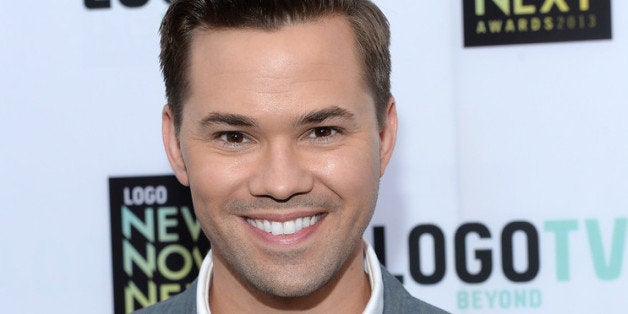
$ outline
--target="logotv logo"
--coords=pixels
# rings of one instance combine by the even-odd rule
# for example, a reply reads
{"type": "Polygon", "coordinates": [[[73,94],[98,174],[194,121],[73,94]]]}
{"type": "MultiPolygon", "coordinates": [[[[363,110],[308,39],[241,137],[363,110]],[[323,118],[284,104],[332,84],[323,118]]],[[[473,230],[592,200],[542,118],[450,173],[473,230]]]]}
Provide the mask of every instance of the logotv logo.
{"type": "Polygon", "coordinates": [[[464,47],[528,43],[554,42],[611,38],[611,11],[610,0],[463,0],[464,24],[464,47]]]}
{"type": "MultiPolygon", "coordinates": [[[[443,281],[447,275],[448,260],[453,258],[455,267],[449,273],[460,280],[460,288],[451,294],[457,310],[474,311],[505,310],[534,310],[542,308],[546,300],[543,288],[535,286],[535,280],[539,276],[542,265],[553,270],[543,274],[553,276],[556,283],[570,283],[573,274],[580,276],[593,274],[600,281],[613,281],[622,280],[622,272],[626,262],[625,255],[628,236],[628,217],[617,217],[613,219],[568,219],[543,221],[541,227],[530,222],[521,220],[507,222],[503,227],[477,221],[462,223],[451,235],[436,224],[421,224],[414,227],[408,237],[408,263],[411,280],[420,285],[434,285],[443,281]],[[552,248],[553,254],[541,256],[541,243],[552,248]],[[592,268],[584,268],[574,260],[590,259],[592,268]],[[488,280],[495,276],[507,281],[496,286],[488,280]],[[579,251],[571,252],[576,246],[589,248],[579,251]],[[447,250],[447,245],[452,245],[453,250],[447,250]]],[[[375,226],[373,246],[382,264],[386,264],[385,231],[384,226],[375,226]]]]}

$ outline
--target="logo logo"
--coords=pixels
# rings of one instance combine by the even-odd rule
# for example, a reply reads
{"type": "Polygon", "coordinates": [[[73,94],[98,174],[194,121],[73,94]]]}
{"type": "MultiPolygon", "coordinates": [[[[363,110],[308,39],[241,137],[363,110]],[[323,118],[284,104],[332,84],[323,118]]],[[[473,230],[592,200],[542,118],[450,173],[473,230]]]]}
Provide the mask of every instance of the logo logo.
{"type": "MultiPolygon", "coordinates": [[[[112,0],[84,0],[84,4],[86,8],[91,9],[106,9],[111,7],[112,0]]],[[[149,0],[118,0],[122,5],[130,8],[141,7],[148,3],[149,0]]],[[[165,0],[166,3],[170,3],[170,0],[165,0]]]]}
{"type": "Polygon", "coordinates": [[[194,214],[189,189],[181,185],[174,176],[156,176],[152,177],[109,178],[110,193],[112,256],[114,291],[114,308],[116,314],[127,313],[163,300],[184,290],[196,277],[204,256],[208,251],[209,245],[194,214]]]}
{"type": "Polygon", "coordinates": [[[496,45],[570,41],[600,39],[611,39],[611,15],[610,0],[463,0],[464,24],[464,47],[496,45]]]}
{"type": "MultiPolygon", "coordinates": [[[[541,228],[528,221],[519,220],[507,222],[496,235],[495,225],[478,222],[464,222],[451,234],[446,234],[442,227],[434,224],[421,224],[414,227],[408,237],[408,262],[411,280],[419,285],[435,285],[444,280],[448,272],[460,280],[460,289],[451,294],[458,310],[473,311],[516,309],[538,309],[544,306],[544,290],[535,285],[542,265],[550,271],[544,274],[552,276],[556,282],[568,284],[574,276],[582,277],[592,273],[601,281],[613,281],[622,280],[622,271],[625,263],[626,241],[628,233],[628,217],[616,217],[612,222],[589,218],[582,221],[575,219],[553,220],[544,221],[541,228]],[[541,256],[541,242],[555,252],[549,256],[541,256]],[[570,248],[577,246],[588,246],[588,251],[570,254],[570,248]],[[507,284],[494,285],[488,279],[499,276],[506,280],[507,284]],[[572,262],[590,258],[592,267],[587,268],[572,262]],[[447,270],[447,258],[454,259],[454,270],[447,270]],[[454,250],[447,250],[448,238],[454,250]],[[576,241],[584,238],[588,245],[576,241]]],[[[374,249],[381,261],[385,266],[385,228],[377,225],[374,229],[374,249]]],[[[404,277],[396,276],[403,282],[404,277]]]]}

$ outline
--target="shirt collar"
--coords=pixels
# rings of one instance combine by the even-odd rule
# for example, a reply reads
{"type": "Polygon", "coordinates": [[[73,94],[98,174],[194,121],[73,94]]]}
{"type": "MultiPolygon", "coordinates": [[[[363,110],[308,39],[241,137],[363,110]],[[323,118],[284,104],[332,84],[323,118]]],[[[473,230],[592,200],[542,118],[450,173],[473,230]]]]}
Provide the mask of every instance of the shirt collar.
{"type": "MultiPolygon", "coordinates": [[[[373,249],[368,242],[365,241],[365,250],[364,269],[368,276],[371,289],[371,296],[362,314],[379,314],[383,313],[384,298],[383,287],[383,281],[378,259],[373,249]]],[[[199,272],[196,299],[197,314],[211,314],[208,297],[210,288],[213,265],[212,255],[210,250],[204,259],[199,272]]]]}

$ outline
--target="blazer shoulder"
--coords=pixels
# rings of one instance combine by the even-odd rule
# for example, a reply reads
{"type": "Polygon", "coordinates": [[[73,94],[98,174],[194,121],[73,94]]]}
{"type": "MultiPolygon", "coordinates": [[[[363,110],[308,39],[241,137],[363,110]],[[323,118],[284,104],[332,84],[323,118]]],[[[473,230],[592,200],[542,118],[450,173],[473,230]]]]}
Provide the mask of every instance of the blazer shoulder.
{"type": "Polygon", "coordinates": [[[383,313],[407,313],[430,314],[448,314],[448,312],[434,306],[416,298],[409,294],[400,282],[383,267],[382,266],[381,274],[382,272],[384,291],[384,309],[383,313]]]}
{"type": "Polygon", "coordinates": [[[197,279],[190,284],[186,290],[165,300],[152,305],[134,312],[136,314],[148,314],[171,313],[185,313],[196,314],[196,295],[197,279]]]}

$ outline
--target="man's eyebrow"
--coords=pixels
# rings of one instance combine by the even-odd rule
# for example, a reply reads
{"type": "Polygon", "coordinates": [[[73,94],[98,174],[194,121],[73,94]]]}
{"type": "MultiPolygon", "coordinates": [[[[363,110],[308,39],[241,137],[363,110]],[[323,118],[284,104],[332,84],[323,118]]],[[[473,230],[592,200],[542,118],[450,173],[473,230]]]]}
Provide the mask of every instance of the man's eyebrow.
{"type": "Polygon", "coordinates": [[[255,121],[245,116],[236,114],[229,114],[213,112],[201,120],[200,124],[204,127],[211,126],[217,124],[225,124],[233,126],[253,127],[257,126],[256,125],[255,121]]]}
{"type": "Polygon", "coordinates": [[[348,120],[352,119],[354,115],[350,112],[345,109],[335,106],[333,107],[324,109],[311,112],[306,114],[301,117],[296,121],[296,125],[300,125],[315,124],[320,123],[328,119],[333,118],[339,118],[348,120]]]}

